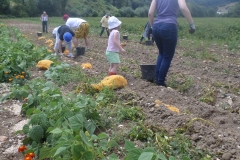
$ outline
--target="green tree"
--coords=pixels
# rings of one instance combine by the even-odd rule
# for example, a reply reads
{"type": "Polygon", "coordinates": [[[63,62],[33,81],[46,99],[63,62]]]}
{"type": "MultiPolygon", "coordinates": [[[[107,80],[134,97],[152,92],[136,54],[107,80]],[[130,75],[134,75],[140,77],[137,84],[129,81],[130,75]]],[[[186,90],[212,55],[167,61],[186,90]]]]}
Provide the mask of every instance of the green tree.
{"type": "Polygon", "coordinates": [[[38,8],[37,7],[37,2],[34,0],[30,0],[27,2],[26,3],[28,9],[27,10],[29,16],[32,17],[40,16],[39,13],[40,12],[38,8]]]}
{"type": "Polygon", "coordinates": [[[141,17],[147,17],[148,15],[149,7],[145,7],[147,6],[144,7],[140,7],[136,9],[135,8],[135,12],[134,10],[136,16],[141,17]]]}
{"type": "Polygon", "coordinates": [[[238,3],[234,6],[234,7],[229,9],[229,13],[228,16],[239,17],[240,17],[240,2],[238,3]]]}
{"type": "Polygon", "coordinates": [[[120,9],[120,13],[122,17],[134,17],[135,14],[133,9],[130,7],[124,7],[120,9]]]}
{"type": "Polygon", "coordinates": [[[4,14],[9,14],[10,10],[10,1],[8,0],[1,0],[0,7],[0,14],[6,15],[4,14]]]}

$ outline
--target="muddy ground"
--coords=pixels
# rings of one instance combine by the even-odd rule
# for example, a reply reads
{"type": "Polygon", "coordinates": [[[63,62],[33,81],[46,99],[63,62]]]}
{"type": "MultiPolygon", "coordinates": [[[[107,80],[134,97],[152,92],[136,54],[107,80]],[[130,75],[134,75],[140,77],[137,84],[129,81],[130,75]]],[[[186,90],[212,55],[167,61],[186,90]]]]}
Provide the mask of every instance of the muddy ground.
{"type": "MultiPolygon", "coordinates": [[[[139,64],[154,64],[158,53],[157,46],[147,46],[143,44],[139,44],[137,40],[121,40],[127,44],[125,48],[127,54],[121,55],[121,65],[118,74],[124,76],[128,81],[128,87],[115,91],[119,98],[128,101],[133,101],[141,106],[147,117],[146,123],[155,125],[166,128],[170,134],[176,129],[182,127],[195,118],[202,118],[208,122],[197,120],[193,122],[188,130],[187,134],[197,148],[201,149],[205,149],[217,155],[220,160],[240,160],[240,62],[240,50],[229,51],[226,45],[219,46],[213,43],[207,46],[203,43],[194,48],[195,43],[181,39],[179,40],[175,55],[168,73],[167,82],[171,87],[166,88],[147,81],[141,78],[141,70],[139,64]],[[209,59],[198,59],[191,56],[185,56],[186,53],[193,52],[197,55],[202,53],[203,50],[217,57],[217,61],[209,59]],[[170,111],[165,106],[155,107],[155,100],[159,100],[166,104],[174,106],[180,110],[180,114],[170,111]],[[174,87],[174,83],[181,87],[188,86],[187,89],[181,90],[174,87]],[[183,47],[182,43],[189,43],[189,47],[183,47]]],[[[99,75],[100,79],[108,74],[109,65],[104,54],[107,46],[107,37],[98,38],[97,34],[89,36],[90,46],[90,50],[86,51],[84,56],[79,57],[75,59],[70,59],[64,56],[63,61],[73,64],[79,64],[89,62],[93,65],[93,69],[84,71],[90,75],[99,75]]],[[[5,136],[9,138],[0,145],[0,160],[11,159],[19,159],[19,155],[14,151],[11,153],[4,151],[22,138],[13,134],[11,127],[16,123],[25,118],[15,114],[5,109],[21,102],[13,101],[9,101],[0,105],[0,119],[1,123],[0,136],[5,136]]],[[[39,28],[39,25],[8,20],[3,21],[10,26],[17,27],[33,41],[37,45],[46,45],[44,41],[39,41],[36,34],[39,28]]],[[[62,90],[68,92],[73,90],[75,86],[69,87],[69,85],[62,90]]],[[[43,35],[53,40],[51,33],[43,35]]],[[[32,74],[42,76],[37,70],[32,74]]],[[[53,27],[49,27],[49,31],[52,31],[53,27]]],[[[79,45],[83,45],[83,40],[79,45]]],[[[7,88],[5,83],[3,87],[7,88]]]]}

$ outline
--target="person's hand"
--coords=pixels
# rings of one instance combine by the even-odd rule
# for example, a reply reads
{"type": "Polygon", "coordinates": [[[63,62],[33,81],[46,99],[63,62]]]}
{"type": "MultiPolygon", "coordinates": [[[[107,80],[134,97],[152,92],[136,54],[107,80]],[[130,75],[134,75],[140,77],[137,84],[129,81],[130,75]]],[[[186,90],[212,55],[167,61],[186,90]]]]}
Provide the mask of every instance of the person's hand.
{"type": "Polygon", "coordinates": [[[196,28],[195,27],[194,23],[190,23],[192,24],[189,24],[190,30],[189,28],[189,33],[192,34],[194,33],[196,28]]]}
{"type": "Polygon", "coordinates": [[[127,44],[126,43],[121,43],[120,45],[123,49],[127,44]]]}
{"type": "Polygon", "coordinates": [[[127,53],[126,52],[122,47],[121,52],[123,54],[127,53]]]}

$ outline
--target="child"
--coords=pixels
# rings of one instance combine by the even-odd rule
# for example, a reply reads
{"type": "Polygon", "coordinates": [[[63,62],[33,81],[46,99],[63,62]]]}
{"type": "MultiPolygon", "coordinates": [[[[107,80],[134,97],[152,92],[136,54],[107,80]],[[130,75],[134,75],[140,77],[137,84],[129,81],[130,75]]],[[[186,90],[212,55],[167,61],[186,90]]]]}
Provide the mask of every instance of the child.
{"type": "MultiPolygon", "coordinates": [[[[152,33],[151,27],[149,22],[147,22],[144,28],[144,32],[139,42],[140,44],[144,38],[148,38],[149,41],[150,39],[150,37],[152,33]]],[[[154,38],[152,36],[152,42],[154,42],[154,38]]]]}
{"type": "Polygon", "coordinates": [[[126,52],[123,48],[120,43],[120,34],[118,30],[120,29],[120,26],[122,22],[117,19],[117,18],[113,16],[109,18],[108,23],[108,29],[110,30],[110,34],[108,40],[108,46],[106,51],[106,55],[107,59],[110,64],[109,73],[109,75],[116,75],[117,70],[120,62],[119,53],[119,52],[123,53],[127,53],[126,52]]]}

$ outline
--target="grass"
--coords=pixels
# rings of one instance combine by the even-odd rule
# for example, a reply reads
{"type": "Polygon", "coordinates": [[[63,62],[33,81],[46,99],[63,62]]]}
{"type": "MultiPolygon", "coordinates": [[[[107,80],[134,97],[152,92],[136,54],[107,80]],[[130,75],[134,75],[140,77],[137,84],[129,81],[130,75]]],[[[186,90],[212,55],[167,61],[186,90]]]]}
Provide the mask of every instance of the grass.
{"type": "Polygon", "coordinates": [[[193,79],[192,77],[181,74],[174,74],[170,75],[167,79],[167,85],[172,88],[177,90],[178,91],[182,93],[187,92],[189,88],[193,85],[193,79]]]}
{"type": "Polygon", "coordinates": [[[214,105],[215,101],[216,93],[216,88],[212,86],[209,85],[209,86],[204,87],[203,90],[202,94],[204,94],[200,97],[200,101],[201,101],[210,105],[214,105]]]}

